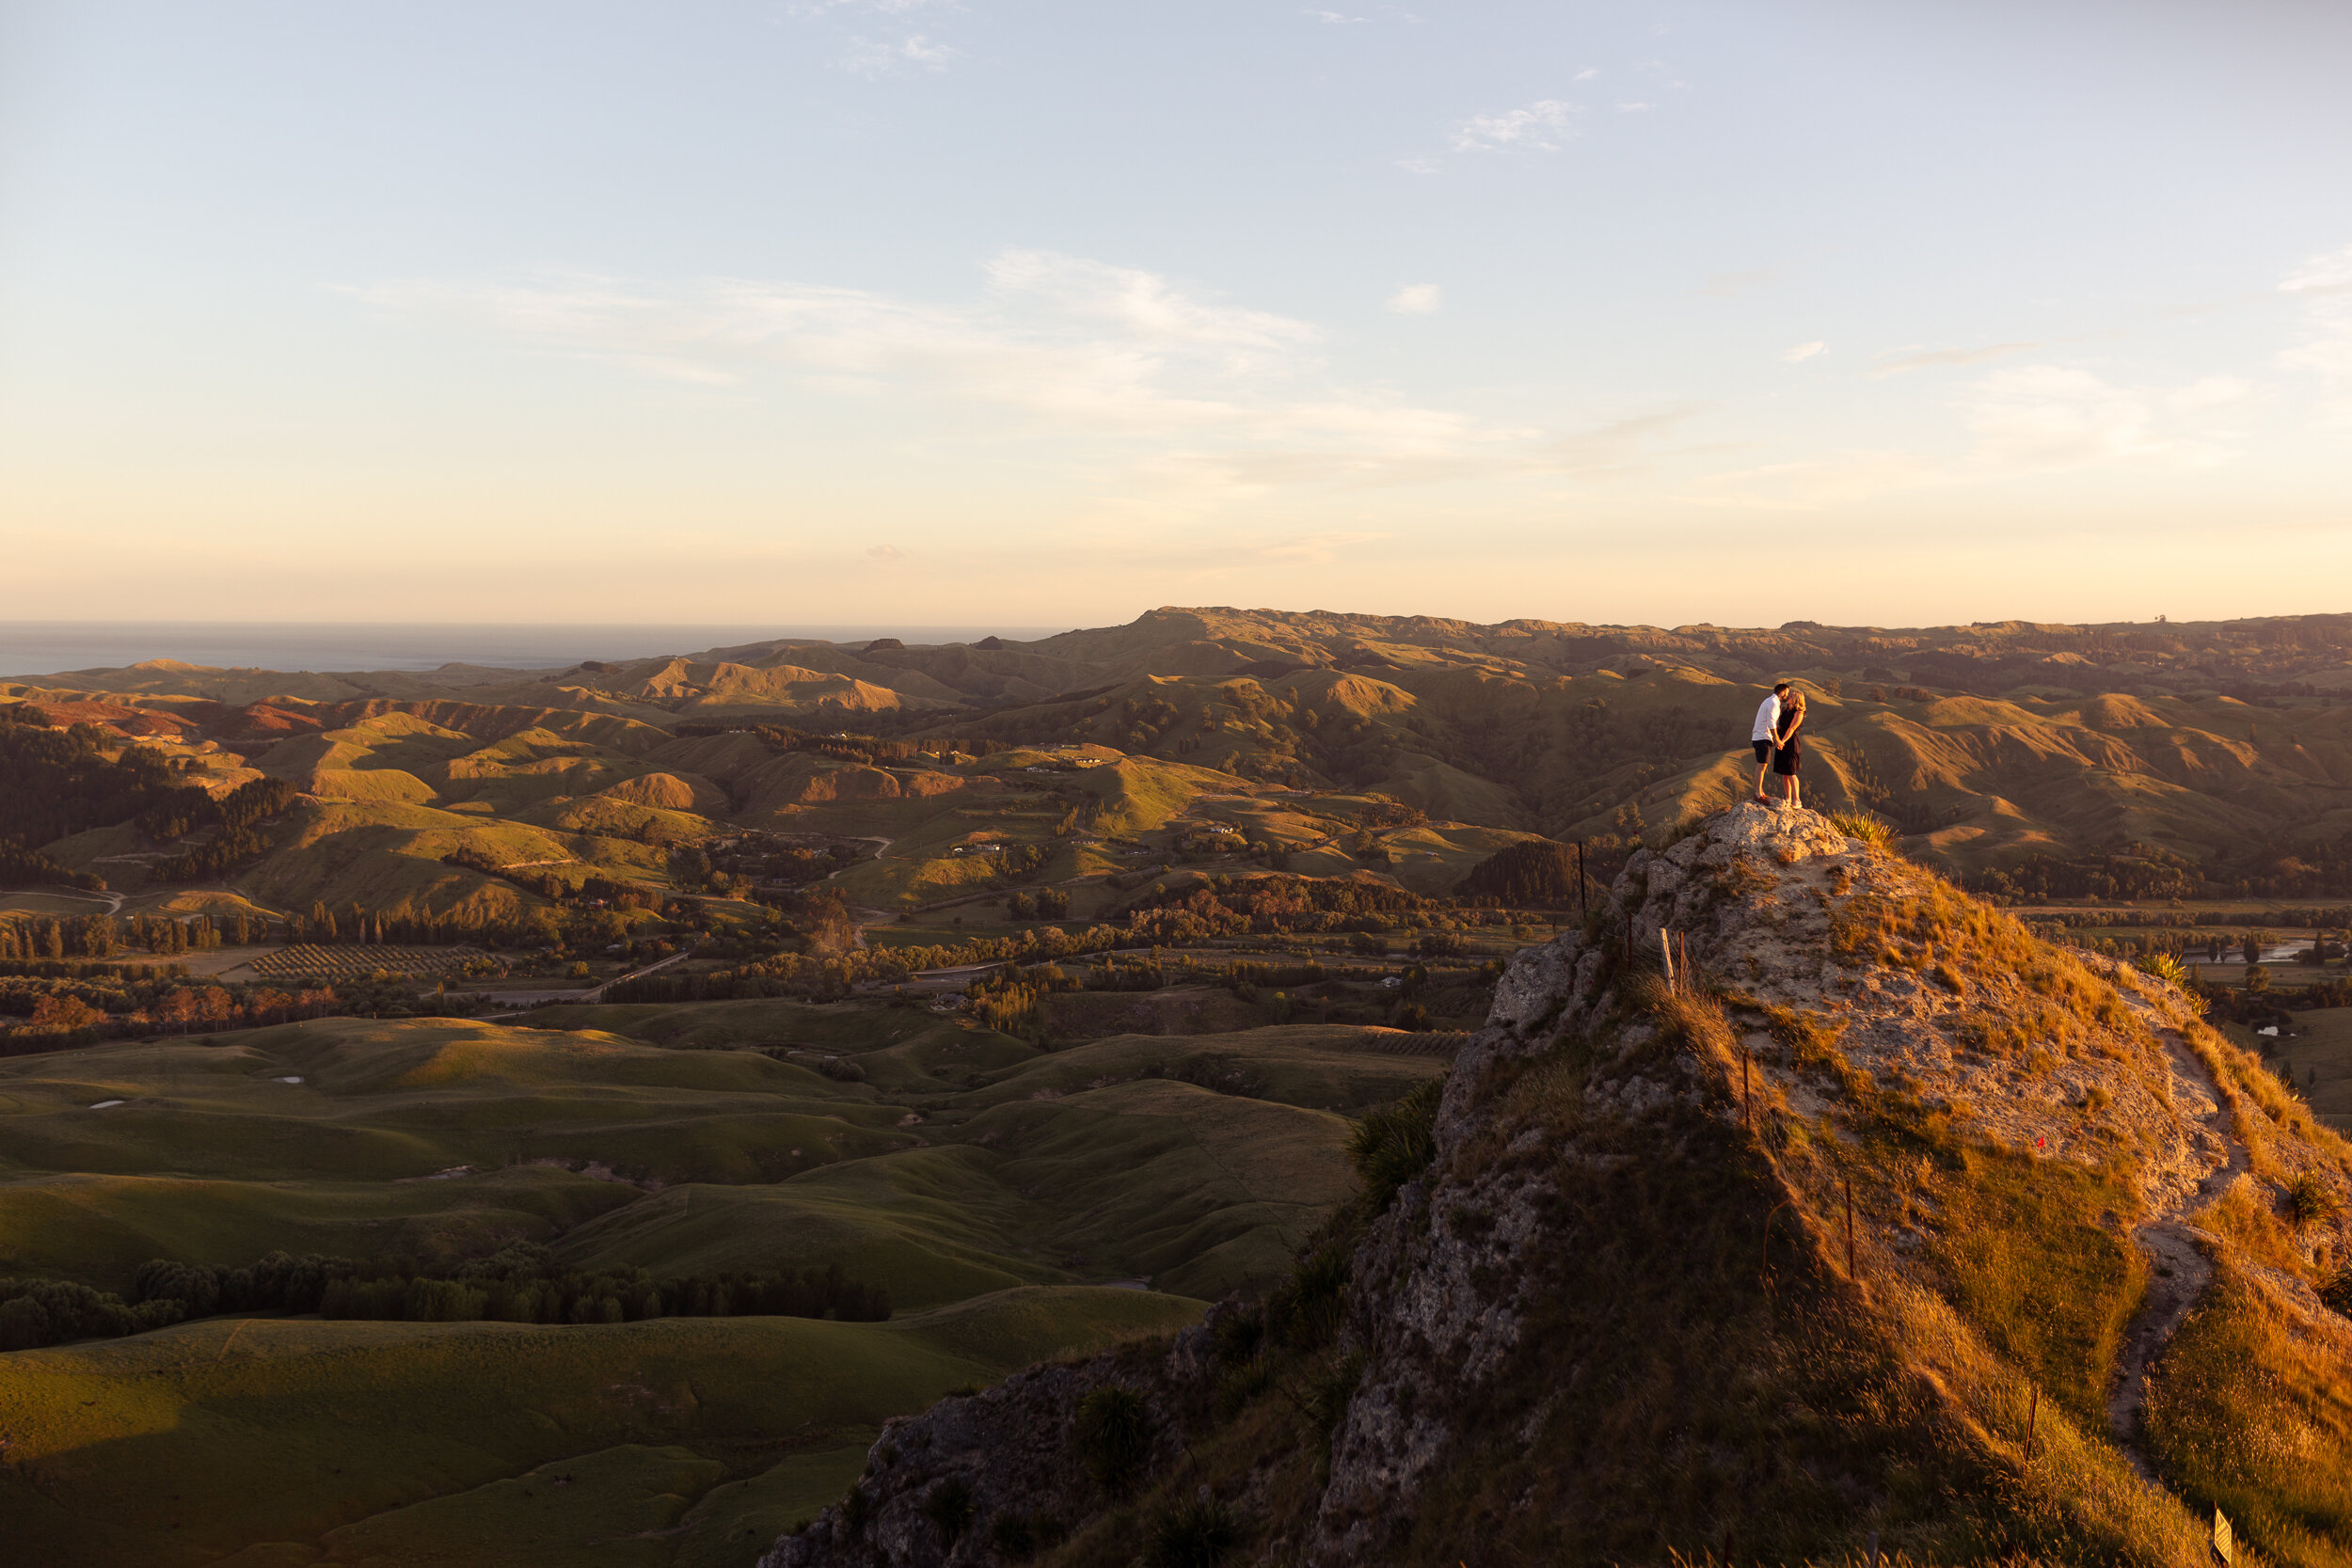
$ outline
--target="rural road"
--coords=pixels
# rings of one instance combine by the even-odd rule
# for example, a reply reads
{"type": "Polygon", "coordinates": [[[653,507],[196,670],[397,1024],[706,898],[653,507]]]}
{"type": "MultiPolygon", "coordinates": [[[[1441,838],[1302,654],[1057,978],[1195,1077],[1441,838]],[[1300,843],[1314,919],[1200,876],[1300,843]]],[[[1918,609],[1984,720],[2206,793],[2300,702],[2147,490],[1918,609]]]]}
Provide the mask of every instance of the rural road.
{"type": "Polygon", "coordinates": [[[0,896],[31,895],[56,896],[106,903],[103,912],[111,916],[120,911],[126,895],[120,893],[97,894],[77,889],[47,886],[26,889],[0,890],[0,896]]]}
{"type": "Polygon", "coordinates": [[[637,979],[689,958],[692,950],[680,951],[636,970],[592,987],[558,990],[486,993],[500,1006],[535,1005],[552,1002],[574,1002],[592,1003],[599,1001],[605,989],[624,981],[637,979]]]}

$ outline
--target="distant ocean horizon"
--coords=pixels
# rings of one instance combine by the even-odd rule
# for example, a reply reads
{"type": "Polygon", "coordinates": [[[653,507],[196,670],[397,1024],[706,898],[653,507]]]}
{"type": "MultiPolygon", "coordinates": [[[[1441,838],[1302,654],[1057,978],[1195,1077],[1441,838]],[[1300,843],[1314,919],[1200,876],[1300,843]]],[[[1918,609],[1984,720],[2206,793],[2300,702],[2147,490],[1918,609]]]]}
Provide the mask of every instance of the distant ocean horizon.
{"type": "Polygon", "coordinates": [[[449,663],[520,669],[564,668],[586,659],[615,660],[687,653],[784,639],[818,639],[848,644],[891,636],[911,644],[969,642],[993,635],[1011,641],[1031,641],[1071,629],[1063,626],[929,626],[879,625],[520,625],[397,623],[36,622],[0,621],[0,679],[118,668],[157,658],[223,668],[250,667],[288,673],[422,672],[449,663]]]}

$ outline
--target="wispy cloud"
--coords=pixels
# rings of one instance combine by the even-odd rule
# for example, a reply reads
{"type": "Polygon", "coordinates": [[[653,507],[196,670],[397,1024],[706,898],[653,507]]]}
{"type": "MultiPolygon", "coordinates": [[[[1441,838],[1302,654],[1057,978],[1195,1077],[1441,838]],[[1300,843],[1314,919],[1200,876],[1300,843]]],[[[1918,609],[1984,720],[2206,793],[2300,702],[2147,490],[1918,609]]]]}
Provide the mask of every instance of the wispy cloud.
{"type": "Polygon", "coordinates": [[[1327,24],[1342,25],[1365,24],[1369,19],[1363,16],[1350,15],[1327,9],[1309,9],[1303,14],[1327,24]]]}
{"type": "Polygon", "coordinates": [[[2277,360],[2283,368],[2318,375],[2329,393],[2322,403],[2322,417],[2331,423],[2352,422],[2352,245],[2305,261],[2280,282],[2279,292],[2303,299],[2307,340],[2280,353],[2277,360]]]}
{"type": "Polygon", "coordinates": [[[874,40],[861,36],[852,38],[834,64],[837,69],[872,80],[890,75],[944,71],[961,52],[924,34],[914,33],[894,40],[874,40]]]}
{"type": "Polygon", "coordinates": [[[1542,449],[1546,467],[1557,472],[1588,477],[1620,471],[1640,466],[1659,455],[1661,446],[1690,420],[1708,411],[1708,404],[1684,404],[1618,420],[1552,439],[1542,449]]]}
{"type": "Polygon", "coordinates": [[[1785,362],[1793,364],[1800,363],[1814,357],[1826,351],[1828,344],[1823,341],[1814,341],[1793,346],[1785,352],[1781,356],[1785,362]]]}
{"type": "Polygon", "coordinates": [[[1919,370],[1944,366],[1962,366],[1984,362],[2045,346],[2039,341],[2019,341],[1974,348],[1915,352],[1899,352],[1894,356],[1882,356],[1868,372],[1871,379],[1879,379],[1919,370]]]}
{"type": "Polygon", "coordinates": [[[1457,152],[1521,151],[1557,151],[1574,135],[1573,119],[1581,112],[1577,105],[1563,100],[1546,99],[1501,114],[1474,116],[1458,123],[1451,133],[1450,145],[1457,152]]]}
{"type": "Polygon", "coordinates": [[[2235,434],[2217,424],[2211,416],[2251,400],[2255,388],[2237,377],[2210,377],[2170,389],[2118,385],[2080,368],[2042,365],[1993,372],[1963,390],[1957,404],[1976,441],[1971,460],[1979,467],[2005,470],[2042,470],[2125,462],[2172,467],[2206,467],[2233,455],[2235,434]]]}
{"type": "Polygon", "coordinates": [[[1436,312],[1442,305],[1442,290],[1438,284],[1422,284],[1401,287],[1388,298],[1387,307],[1392,312],[1407,314],[1427,314],[1436,312]]]}
{"type": "Polygon", "coordinates": [[[2352,293],[2352,245],[2338,250],[2307,259],[2287,275],[2278,286],[2280,293],[2307,295],[2352,293]]]}
{"type": "Polygon", "coordinates": [[[1965,388],[1954,404],[1972,440],[1966,454],[1954,460],[1895,449],[1839,450],[1717,472],[1687,483],[1679,499],[1703,506],[1773,512],[1802,512],[1851,505],[1899,492],[1976,485],[2099,465],[2170,472],[2214,467],[2235,456],[2240,436],[2232,422],[2264,394],[2242,377],[2212,376],[2168,388],[2118,384],[2079,367],[2039,365],[1989,372],[1965,388]]]}
{"type": "MultiPolygon", "coordinates": [[[[919,75],[944,71],[962,52],[930,33],[909,30],[881,39],[855,33],[844,38],[842,51],[832,62],[834,69],[870,80],[892,76],[919,75]]],[[[903,19],[964,9],[959,0],[789,0],[782,14],[804,22],[828,21],[838,38],[844,24],[856,15],[903,19]]]]}
{"type": "Polygon", "coordinates": [[[1908,452],[1862,450],[1838,451],[1822,456],[1758,466],[1709,475],[1691,486],[1680,499],[1697,505],[1747,511],[1803,512],[1860,502],[1887,493],[1933,485],[1945,477],[1934,464],[1908,452]]]}
{"type": "Polygon", "coordinates": [[[813,19],[842,11],[866,11],[891,15],[905,15],[918,12],[962,9],[957,0],[793,0],[786,8],[786,15],[803,19],[813,19]]]}
{"type": "Polygon", "coordinates": [[[1545,467],[1539,429],[1488,424],[1473,417],[1330,382],[1315,352],[1320,334],[1311,323],[1208,298],[1155,273],[1040,250],[1006,249],[986,262],[982,297],[961,305],[911,301],[866,291],[789,282],[723,279],[668,289],[577,275],[513,284],[396,281],[342,291],[385,311],[485,332],[543,352],[674,379],[751,390],[778,373],[843,397],[951,402],[996,408],[1047,429],[1157,445],[1161,469],[1243,487],[1304,483],[1395,483],[1545,467]]]}

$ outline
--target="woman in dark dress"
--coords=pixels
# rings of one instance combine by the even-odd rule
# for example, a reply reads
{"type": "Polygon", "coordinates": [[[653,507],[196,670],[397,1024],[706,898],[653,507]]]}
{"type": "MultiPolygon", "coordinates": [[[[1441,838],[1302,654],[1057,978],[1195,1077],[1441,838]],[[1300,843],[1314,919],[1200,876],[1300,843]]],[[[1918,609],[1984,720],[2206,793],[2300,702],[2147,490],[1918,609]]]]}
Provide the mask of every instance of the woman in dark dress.
{"type": "Polygon", "coordinates": [[[1772,772],[1783,780],[1784,800],[1792,809],[1801,809],[1801,786],[1802,743],[1800,732],[1806,715],[1806,702],[1802,692],[1797,692],[1783,705],[1781,721],[1776,731],[1772,764],[1772,772]]]}

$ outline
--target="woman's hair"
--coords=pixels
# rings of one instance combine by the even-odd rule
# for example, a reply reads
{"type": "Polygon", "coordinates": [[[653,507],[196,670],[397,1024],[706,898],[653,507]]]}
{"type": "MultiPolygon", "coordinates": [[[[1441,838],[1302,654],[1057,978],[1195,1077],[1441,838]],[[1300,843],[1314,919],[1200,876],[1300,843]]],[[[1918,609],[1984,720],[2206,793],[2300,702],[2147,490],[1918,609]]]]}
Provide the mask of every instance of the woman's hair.
{"type": "Polygon", "coordinates": [[[1799,719],[1805,717],[1807,705],[1805,696],[1801,689],[1793,691],[1784,702],[1784,711],[1799,719]]]}

